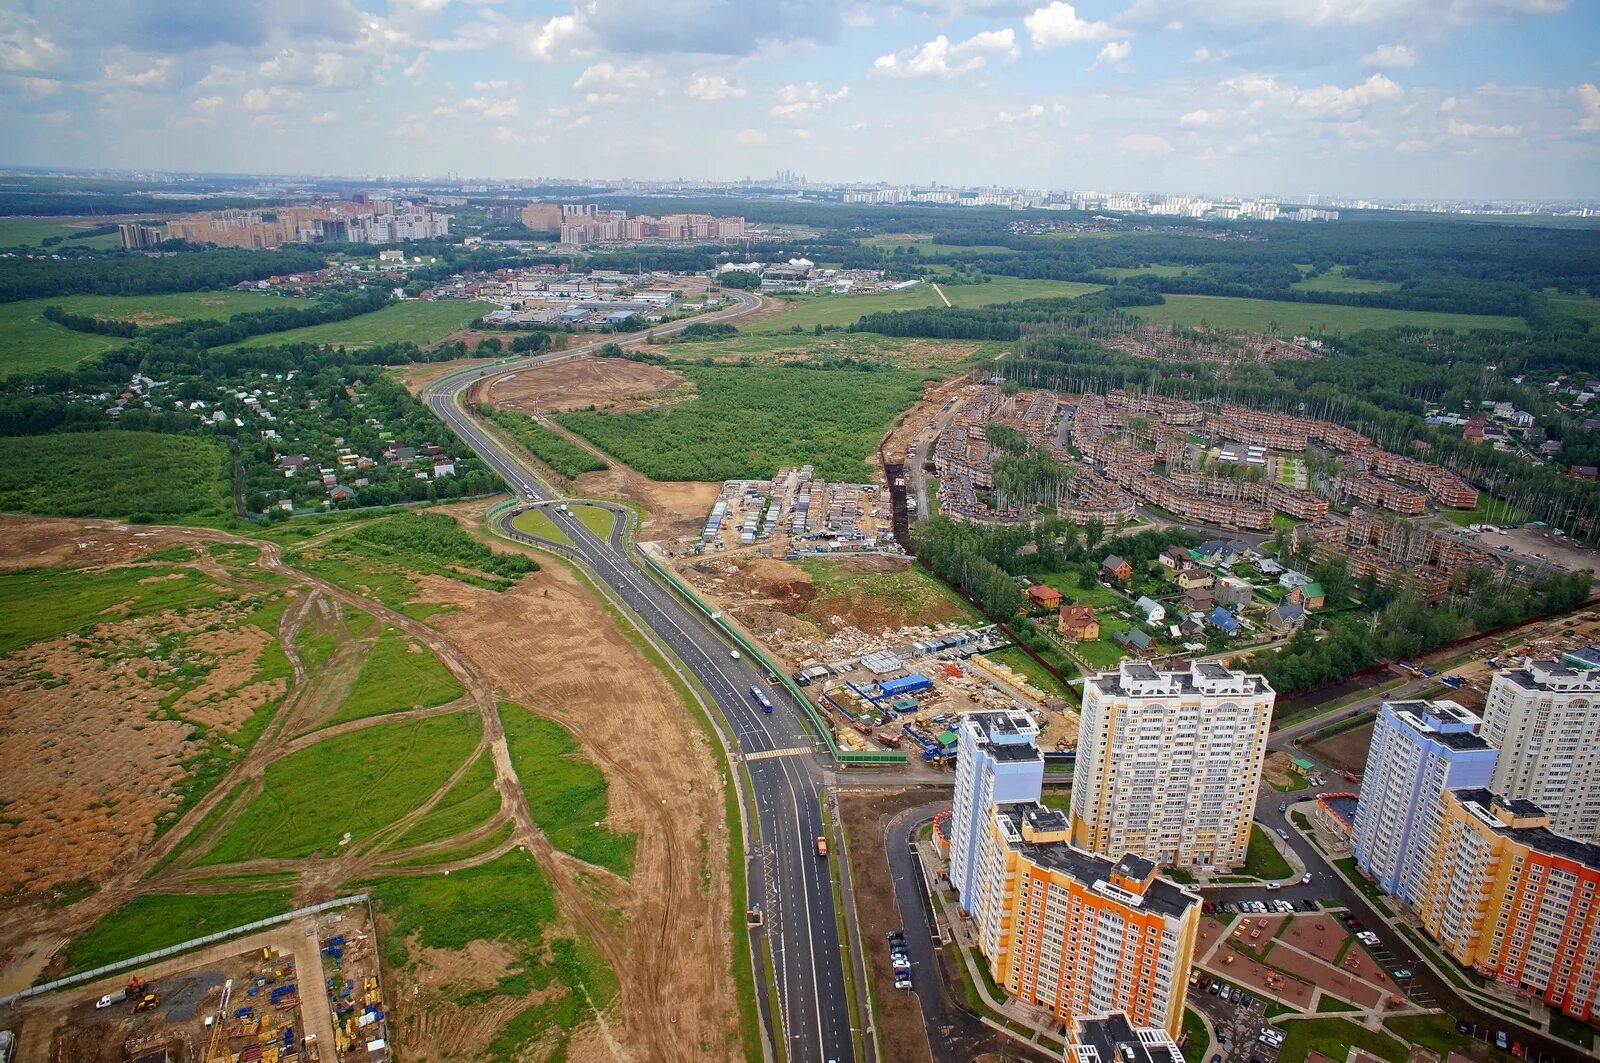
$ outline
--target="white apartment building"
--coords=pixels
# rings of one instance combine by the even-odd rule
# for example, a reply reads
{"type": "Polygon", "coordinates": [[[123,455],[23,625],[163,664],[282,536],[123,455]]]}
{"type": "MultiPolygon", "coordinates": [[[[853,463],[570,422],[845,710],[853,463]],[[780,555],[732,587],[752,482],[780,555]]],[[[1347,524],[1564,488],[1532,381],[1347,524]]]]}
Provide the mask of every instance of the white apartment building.
{"type": "Polygon", "coordinates": [[[1600,670],[1582,670],[1554,660],[1527,660],[1522,667],[1500,671],[1493,679],[1483,714],[1483,736],[1500,750],[1490,788],[1506,800],[1525,799],[1539,806],[1550,818],[1551,830],[1585,842],[1600,842],[1600,670]]]}
{"type": "Polygon", "coordinates": [[[1039,730],[1031,715],[1021,710],[968,713],[958,724],[957,766],[952,810],[949,878],[963,909],[970,909],[980,842],[987,827],[991,807],[998,803],[1037,801],[1042,792],[1043,760],[1033,741],[1039,730]]]}
{"type": "Polygon", "coordinates": [[[1228,669],[1217,662],[1199,661],[1182,670],[1162,671],[1145,662],[1124,661],[1118,671],[1092,675],[1085,680],[1072,800],[1072,840],[1075,845],[1113,860],[1129,852],[1163,865],[1232,868],[1245,862],[1256,796],[1260,782],[1275,694],[1263,676],[1228,669]]]}

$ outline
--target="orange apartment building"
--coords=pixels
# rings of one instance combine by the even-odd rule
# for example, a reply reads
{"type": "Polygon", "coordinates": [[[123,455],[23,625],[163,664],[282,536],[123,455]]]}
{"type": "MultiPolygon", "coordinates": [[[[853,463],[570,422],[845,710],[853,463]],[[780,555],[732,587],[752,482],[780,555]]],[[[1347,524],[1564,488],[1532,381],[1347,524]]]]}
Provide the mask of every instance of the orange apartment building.
{"type": "Polygon", "coordinates": [[[1066,814],[1034,803],[993,805],[979,847],[972,909],[980,950],[996,983],[1020,1001],[1046,1009],[1069,1028],[1079,1018],[1121,1011],[1137,1026],[1163,1028],[1174,1039],[1180,1032],[1201,907],[1200,897],[1156,875],[1156,864],[1132,854],[1114,862],[1071,846],[1066,814]]]}

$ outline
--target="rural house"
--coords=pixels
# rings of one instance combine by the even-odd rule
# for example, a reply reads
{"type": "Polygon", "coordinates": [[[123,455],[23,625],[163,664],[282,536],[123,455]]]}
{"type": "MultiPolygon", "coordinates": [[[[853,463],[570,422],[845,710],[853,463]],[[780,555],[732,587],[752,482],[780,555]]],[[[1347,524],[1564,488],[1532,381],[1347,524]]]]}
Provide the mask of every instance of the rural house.
{"type": "Polygon", "coordinates": [[[1100,637],[1100,627],[1093,606],[1070,604],[1061,607],[1058,624],[1061,636],[1072,641],[1093,641],[1100,637]]]}
{"type": "Polygon", "coordinates": [[[1276,632],[1292,633],[1298,631],[1305,625],[1306,613],[1303,607],[1295,603],[1285,602],[1269,612],[1266,619],[1267,626],[1276,632]]]}
{"type": "Polygon", "coordinates": [[[1041,610],[1050,611],[1060,608],[1062,601],[1062,595],[1060,591],[1053,587],[1041,584],[1035,584],[1028,587],[1026,591],[1030,606],[1041,610]]]}
{"type": "Polygon", "coordinates": [[[1133,574],[1133,568],[1129,562],[1117,555],[1109,555],[1103,561],[1100,567],[1101,574],[1114,580],[1126,580],[1131,578],[1133,574]]]}

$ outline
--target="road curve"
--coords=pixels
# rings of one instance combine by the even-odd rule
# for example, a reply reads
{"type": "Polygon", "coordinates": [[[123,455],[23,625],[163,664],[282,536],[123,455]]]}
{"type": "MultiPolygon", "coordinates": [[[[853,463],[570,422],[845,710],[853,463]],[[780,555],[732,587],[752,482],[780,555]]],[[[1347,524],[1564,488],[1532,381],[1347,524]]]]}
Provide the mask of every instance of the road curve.
{"type": "MultiPolygon", "coordinates": [[[[773,956],[779,1007],[775,1035],[784,1037],[788,1060],[844,1062],[855,1058],[841,947],[827,862],[815,855],[814,840],[824,832],[819,803],[823,779],[801,711],[781,685],[767,683],[763,672],[748,660],[733,656],[733,645],[679,597],[648,574],[634,556],[620,520],[604,538],[558,506],[546,506],[545,511],[572,544],[565,548],[520,532],[513,526],[513,511],[499,516],[500,533],[551,549],[577,560],[595,576],[603,592],[650,630],[658,644],[667,647],[715,701],[741,764],[732,765],[736,781],[742,766],[755,804],[761,840],[746,855],[751,905],[761,906],[773,956]],[[771,715],[760,712],[751,697],[751,686],[760,684],[777,708],[771,715]]],[[[462,399],[469,388],[488,378],[591,354],[611,338],[566,350],[448,374],[426,386],[422,400],[527,503],[558,501],[561,497],[520,454],[467,410],[462,399]]],[[[758,298],[731,291],[734,307],[650,330],[660,337],[693,323],[736,320],[760,308],[758,298]]]]}

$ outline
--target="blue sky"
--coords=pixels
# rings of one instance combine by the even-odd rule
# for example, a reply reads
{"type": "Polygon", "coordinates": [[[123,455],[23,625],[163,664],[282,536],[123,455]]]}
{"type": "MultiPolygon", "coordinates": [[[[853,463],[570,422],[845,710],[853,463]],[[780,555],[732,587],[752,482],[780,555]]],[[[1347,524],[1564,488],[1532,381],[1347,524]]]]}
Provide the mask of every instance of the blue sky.
{"type": "Polygon", "coordinates": [[[6,164],[345,174],[738,178],[792,168],[818,180],[913,181],[1034,187],[1390,197],[1600,198],[1600,0],[875,0],[500,0],[0,0],[0,161],[6,164]]]}

